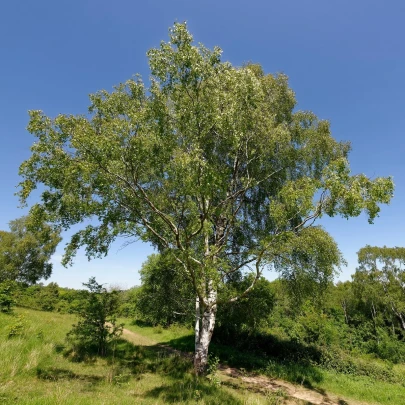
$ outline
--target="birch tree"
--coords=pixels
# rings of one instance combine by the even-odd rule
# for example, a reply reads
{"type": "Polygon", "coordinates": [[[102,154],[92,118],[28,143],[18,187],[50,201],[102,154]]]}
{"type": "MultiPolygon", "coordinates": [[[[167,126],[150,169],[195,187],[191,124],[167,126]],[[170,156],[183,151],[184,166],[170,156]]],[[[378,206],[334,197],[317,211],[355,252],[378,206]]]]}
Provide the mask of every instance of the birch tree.
{"type": "Polygon", "coordinates": [[[308,272],[320,278],[330,277],[341,258],[334,240],[314,222],[323,215],[350,217],[365,211],[372,222],[379,212],[379,204],[389,202],[394,191],[391,178],[368,179],[365,175],[351,175],[347,158],[350,147],[348,143],[336,141],[331,135],[329,123],[319,119],[311,112],[295,111],[295,96],[285,75],[265,74],[259,65],[234,66],[221,60],[221,49],[215,46],[212,50],[195,43],[185,24],[175,24],[169,31],[169,39],[147,53],[151,74],[148,87],[138,75],[108,92],[104,90],[90,96],[91,104],[87,115],[60,115],[52,119],[40,111],[31,111],[28,129],[37,139],[30,158],[21,165],[20,197],[23,203],[39,183],[43,188],[41,200],[31,211],[66,229],[87,219],[93,221],[74,234],[66,247],[63,264],[69,264],[80,247],[84,246],[89,258],[106,255],[112,241],[119,236],[139,238],[152,244],[160,250],[170,251],[182,268],[182,277],[196,296],[195,349],[195,370],[201,374],[206,368],[209,345],[214,328],[217,308],[221,303],[218,294],[232,273],[253,271],[252,283],[238,296],[227,296],[226,301],[235,301],[252,289],[265,268],[273,266],[286,277],[299,280],[302,274],[308,272]]]}
{"type": "Polygon", "coordinates": [[[353,277],[353,283],[357,290],[358,296],[364,300],[369,305],[373,320],[377,315],[377,310],[381,309],[387,314],[393,315],[397,320],[400,328],[405,332],[405,248],[399,247],[375,247],[367,245],[358,251],[358,259],[359,265],[353,277]]]}

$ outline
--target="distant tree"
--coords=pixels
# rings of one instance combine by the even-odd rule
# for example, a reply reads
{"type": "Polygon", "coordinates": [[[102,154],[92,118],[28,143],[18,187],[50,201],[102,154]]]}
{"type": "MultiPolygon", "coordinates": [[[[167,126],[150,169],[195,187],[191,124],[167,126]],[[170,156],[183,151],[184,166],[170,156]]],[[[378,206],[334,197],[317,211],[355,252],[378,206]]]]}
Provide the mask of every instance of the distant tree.
{"type": "Polygon", "coordinates": [[[108,292],[102,285],[97,283],[94,277],[87,282],[82,284],[90,290],[84,293],[83,302],[80,308],[78,309],[79,321],[67,335],[68,340],[79,352],[89,354],[96,353],[102,356],[106,355],[108,350],[109,344],[115,339],[121,335],[123,325],[117,323],[116,319],[119,305],[119,299],[117,291],[108,292]]]}
{"type": "Polygon", "coordinates": [[[368,307],[373,320],[384,315],[391,314],[396,318],[400,328],[405,332],[405,248],[397,247],[391,248],[385,247],[374,247],[368,245],[358,251],[358,259],[359,265],[353,277],[353,283],[358,295],[368,307]]]}
{"type": "Polygon", "coordinates": [[[52,282],[42,288],[41,291],[39,299],[40,299],[40,306],[42,310],[51,311],[55,310],[59,302],[59,287],[57,283],[52,282]]]}
{"type": "Polygon", "coordinates": [[[0,281],[12,280],[28,284],[33,284],[43,278],[46,279],[51,275],[52,269],[52,265],[49,261],[61,239],[59,235],[59,231],[55,230],[45,222],[39,221],[32,217],[27,216],[9,222],[10,231],[0,231],[0,281]]]}
{"type": "Polygon", "coordinates": [[[169,255],[159,254],[154,254],[149,256],[147,260],[142,266],[140,271],[141,281],[141,287],[138,292],[136,298],[136,308],[144,320],[154,325],[159,324],[167,326],[176,322],[185,323],[194,321],[195,293],[188,283],[184,282],[182,266],[169,255]]]}
{"type": "MultiPolygon", "coordinates": [[[[271,283],[262,276],[256,283],[255,287],[251,292],[235,302],[226,302],[218,309],[218,319],[219,333],[228,339],[237,339],[239,334],[245,332],[249,334],[255,333],[262,327],[268,326],[268,319],[273,309],[275,298],[271,283]]],[[[244,291],[252,282],[252,274],[246,276],[240,275],[237,280],[230,280],[228,284],[228,289],[227,294],[237,295],[244,291]]]]}
{"type": "Polygon", "coordinates": [[[120,300],[119,311],[118,313],[120,317],[133,318],[138,318],[138,312],[136,303],[138,294],[140,288],[139,286],[135,286],[125,290],[121,290],[119,293],[120,300]]]}
{"type": "Polygon", "coordinates": [[[83,300],[87,297],[83,297],[83,290],[78,290],[66,288],[59,288],[59,301],[57,306],[57,310],[61,312],[74,313],[78,313],[78,312],[82,305],[83,300]]]}
{"type": "Polygon", "coordinates": [[[112,241],[119,235],[132,236],[153,243],[160,251],[169,250],[182,268],[182,279],[195,294],[195,370],[201,374],[207,367],[208,349],[214,328],[222,288],[228,276],[241,270],[254,272],[252,282],[239,296],[227,297],[231,301],[237,301],[251,290],[269,265],[281,271],[284,277],[300,279],[303,272],[330,279],[342,259],[335,242],[323,229],[313,226],[315,220],[323,215],[353,217],[366,210],[370,223],[378,215],[380,203],[388,203],[394,191],[391,178],[368,179],[365,175],[351,175],[348,162],[349,144],[336,141],[331,135],[329,122],[318,119],[312,112],[295,111],[296,99],[285,75],[265,74],[260,66],[249,64],[238,68],[221,61],[221,51],[217,46],[212,50],[195,43],[185,24],[176,24],[170,30],[170,41],[148,52],[152,83],[147,90],[140,78],[121,84],[111,94],[104,90],[91,96],[90,116],[61,115],[52,120],[39,111],[31,111],[28,130],[37,137],[30,158],[21,165],[20,196],[23,204],[39,183],[43,186],[42,201],[30,210],[39,217],[44,213],[57,225],[67,228],[79,223],[83,228],[73,235],[67,246],[63,263],[68,264],[81,246],[85,246],[88,258],[106,255],[112,241]],[[92,225],[83,226],[87,219],[93,219],[92,225]]]}

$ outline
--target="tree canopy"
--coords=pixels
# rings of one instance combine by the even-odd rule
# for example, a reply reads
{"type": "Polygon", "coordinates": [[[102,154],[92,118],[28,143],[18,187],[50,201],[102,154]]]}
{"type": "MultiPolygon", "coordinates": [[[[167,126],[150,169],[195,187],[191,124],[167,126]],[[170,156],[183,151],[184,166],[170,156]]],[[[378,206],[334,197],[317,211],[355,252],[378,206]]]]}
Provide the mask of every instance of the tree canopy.
{"type": "Polygon", "coordinates": [[[320,279],[330,279],[336,266],[341,263],[341,255],[332,237],[313,223],[323,215],[350,217],[365,211],[371,223],[380,211],[379,204],[389,202],[394,191],[391,178],[370,179],[363,174],[351,175],[348,161],[349,143],[337,141],[332,137],[328,121],[318,119],[313,112],[295,111],[296,101],[285,74],[265,74],[259,65],[248,64],[239,68],[221,60],[221,48],[208,49],[201,44],[195,45],[185,24],[176,24],[169,30],[169,40],[148,52],[151,75],[149,87],[138,77],[116,87],[111,93],[104,90],[90,96],[89,115],[59,115],[53,120],[40,111],[31,111],[28,129],[37,139],[30,158],[21,165],[20,196],[23,202],[40,183],[44,186],[41,199],[31,210],[34,215],[45,216],[52,223],[65,229],[91,218],[92,222],[75,233],[66,247],[63,263],[68,265],[80,247],[85,246],[89,258],[107,254],[111,242],[118,236],[140,238],[151,243],[160,250],[170,250],[182,268],[184,280],[189,282],[196,296],[196,368],[201,371],[205,367],[209,343],[214,327],[218,296],[228,277],[239,271],[253,270],[252,282],[240,295],[227,298],[232,301],[247,293],[260,278],[264,268],[273,266],[288,278],[298,280],[308,274],[320,279]]]}
{"type": "Polygon", "coordinates": [[[54,229],[46,223],[37,221],[32,217],[27,216],[17,219],[10,222],[10,231],[0,231],[0,282],[7,280],[11,280],[29,284],[33,284],[42,278],[46,279],[50,277],[52,270],[52,265],[49,261],[60,241],[59,231],[54,229]]]}
{"type": "Polygon", "coordinates": [[[142,285],[137,294],[135,302],[137,310],[142,316],[144,320],[154,325],[159,324],[167,326],[175,322],[182,322],[186,323],[193,319],[194,311],[195,294],[188,283],[184,283],[184,276],[180,264],[167,254],[153,254],[144,262],[140,271],[141,281],[142,285]]]}
{"type": "Polygon", "coordinates": [[[377,247],[368,245],[359,250],[358,255],[359,266],[356,271],[353,277],[354,284],[356,288],[358,296],[363,298],[367,307],[369,305],[373,318],[381,314],[386,317],[392,315],[397,319],[400,325],[401,329],[405,331],[405,271],[404,267],[405,261],[405,248],[399,247],[390,248],[385,246],[383,247],[377,247]]]}

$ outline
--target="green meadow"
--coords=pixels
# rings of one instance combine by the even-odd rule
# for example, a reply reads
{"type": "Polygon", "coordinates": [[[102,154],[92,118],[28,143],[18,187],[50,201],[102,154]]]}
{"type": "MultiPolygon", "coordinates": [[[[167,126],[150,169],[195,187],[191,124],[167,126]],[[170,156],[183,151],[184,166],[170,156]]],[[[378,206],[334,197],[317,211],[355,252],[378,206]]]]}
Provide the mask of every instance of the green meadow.
{"type": "Polygon", "coordinates": [[[259,404],[310,403],[289,397],[287,390],[280,389],[276,390],[245,383],[243,376],[256,377],[260,375],[292,382],[297,388],[308,387],[308,392],[320,393],[338,404],[352,403],[383,404],[403,404],[405,396],[405,386],[400,381],[404,374],[404,366],[392,366],[392,373],[398,377],[398,382],[394,383],[379,381],[370,377],[350,375],[327,371],[315,366],[305,369],[299,365],[268,362],[265,366],[260,358],[213,344],[212,351],[224,364],[221,369],[227,366],[236,367],[241,364],[239,378],[228,379],[222,370],[217,371],[215,380],[195,377],[190,357],[185,353],[192,348],[193,336],[191,329],[179,326],[167,328],[137,326],[126,319],[124,334],[115,342],[113,351],[105,358],[95,357],[80,359],[66,344],[65,337],[76,318],[71,315],[17,308],[13,314],[0,314],[1,325],[0,340],[1,359],[0,366],[0,403],[9,404],[162,404],[168,403],[185,404],[259,404]]]}

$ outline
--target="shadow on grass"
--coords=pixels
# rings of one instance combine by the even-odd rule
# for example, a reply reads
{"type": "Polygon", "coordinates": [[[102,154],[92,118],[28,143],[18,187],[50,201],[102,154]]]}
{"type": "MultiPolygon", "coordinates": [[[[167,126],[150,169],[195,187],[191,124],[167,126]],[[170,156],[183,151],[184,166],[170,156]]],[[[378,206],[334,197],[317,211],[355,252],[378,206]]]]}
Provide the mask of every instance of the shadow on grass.
{"type": "Polygon", "coordinates": [[[149,322],[139,319],[134,319],[129,322],[133,325],[135,325],[141,327],[152,327],[153,325],[149,322]]]}
{"type": "MultiPolygon", "coordinates": [[[[231,344],[225,344],[224,338],[222,341],[214,337],[213,341],[210,346],[210,354],[219,358],[221,363],[231,367],[240,369],[242,373],[257,374],[257,373],[264,374],[272,378],[280,378],[294,383],[298,383],[308,388],[313,389],[313,385],[321,382],[323,377],[319,368],[312,365],[320,360],[321,353],[314,347],[293,342],[280,340],[271,335],[257,335],[255,336],[241,336],[239,342],[236,338],[231,344]]],[[[192,352],[194,348],[194,343],[192,335],[171,340],[165,343],[178,350],[186,352],[192,352]]]]}
{"type": "MultiPolygon", "coordinates": [[[[148,373],[160,375],[164,378],[163,384],[139,395],[154,398],[158,398],[165,403],[196,402],[203,398],[206,403],[239,404],[239,400],[227,391],[209,383],[206,379],[195,377],[193,373],[193,365],[189,356],[185,356],[181,352],[192,352],[194,348],[193,336],[185,336],[164,342],[165,347],[161,344],[153,346],[137,346],[124,339],[117,340],[105,360],[112,371],[110,382],[118,384],[128,381],[133,378],[139,380],[143,375],[148,373]]],[[[310,365],[315,353],[310,352],[308,347],[296,345],[292,347],[289,342],[276,341],[274,337],[267,341],[269,346],[265,345],[263,340],[256,341],[256,350],[252,350],[252,341],[247,347],[240,344],[238,348],[214,340],[210,348],[210,354],[218,356],[221,362],[238,369],[243,374],[253,374],[258,373],[266,375],[272,378],[278,378],[303,385],[309,388],[323,379],[319,368],[310,365]]],[[[41,369],[38,373],[38,378],[56,381],[60,379],[84,379],[96,384],[107,378],[78,375],[68,370],[54,369],[41,369]]],[[[91,362],[98,358],[94,354],[88,353],[80,356],[65,349],[64,353],[74,361],[82,361],[91,366],[91,362]]],[[[62,347],[55,347],[60,354],[62,347]]]]}
{"type": "Polygon", "coordinates": [[[173,352],[174,345],[169,347],[162,347],[161,345],[149,346],[136,346],[131,343],[121,339],[117,344],[114,357],[109,358],[109,362],[117,362],[122,369],[128,370],[135,376],[140,376],[146,373],[153,373],[165,377],[166,383],[157,387],[151,389],[141,396],[162,400],[165,403],[196,402],[204,398],[204,403],[219,404],[241,404],[244,403],[230,393],[210,383],[204,378],[199,378],[194,375],[193,370],[193,364],[189,356],[185,356],[178,352],[173,352]]]}
{"type": "Polygon", "coordinates": [[[189,375],[184,379],[171,384],[167,384],[151,389],[143,397],[158,399],[164,403],[172,403],[174,404],[183,402],[188,403],[199,403],[199,401],[203,399],[205,404],[217,404],[232,405],[245,403],[225,390],[210,384],[204,383],[202,379],[198,381],[195,377],[189,375]]]}
{"type": "MultiPolygon", "coordinates": [[[[117,385],[128,383],[131,379],[140,380],[143,375],[151,373],[163,377],[162,383],[152,388],[139,393],[139,402],[142,402],[142,398],[148,398],[159,399],[162,403],[197,402],[202,398],[206,404],[243,404],[240,400],[227,391],[210,383],[207,379],[196,377],[193,372],[193,365],[190,358],[174,351],[169,347],[163,347],[159,345],[151,346],[137,346],[123,339],[119,339],[111,349],[108,356],[104,358],[107,363],[110,374],[106,377],[95,377],[77,374],[69,370],[53,368],[42,368],[37,371],[38,378],[51,381],[57,381],[63,379],[77,379],[86,380],[94,384],[107,381],[117,385]]],[[[81,361],[88,365],[89,358],[99,359],[87,352],[87,357],[83,355],[81,361]]],[[[70,356],[68,349],[65,354],[70,356]]],[[[55,349],[60,352],[60,348],[55,349]]],[[[78,361],[77,357],[73,360],[78,361]]]]}
{"type": "Polygon", "coordinates": [[[174,379],[182,379],[186,373],[192,373],[192,362],[188,359],[178,353],[174,353],[170,348],[166,348],[159,345],[149,346],[137,346],[123,339],[117,341],[114,353],[107,358],[108,364],[116,364],[129,370],[132,374],[137,375],[147,373],[156,373],[168,376],[174,379]]]}
{"type": "Polygon", "coordinates": [[[75,373],[70,370],[66,369],[51,367],[46,368],[38,367],[37,370],[37,377],[42,380],[54,381],[67,380],[71,380],[75,379],[82,380],[88,382],[95,383],[99,382],[104,379],[99,376],[92,375],[78,374],[75,373]]]}

